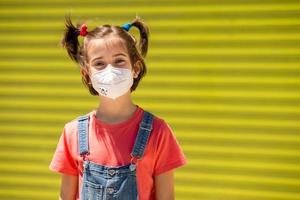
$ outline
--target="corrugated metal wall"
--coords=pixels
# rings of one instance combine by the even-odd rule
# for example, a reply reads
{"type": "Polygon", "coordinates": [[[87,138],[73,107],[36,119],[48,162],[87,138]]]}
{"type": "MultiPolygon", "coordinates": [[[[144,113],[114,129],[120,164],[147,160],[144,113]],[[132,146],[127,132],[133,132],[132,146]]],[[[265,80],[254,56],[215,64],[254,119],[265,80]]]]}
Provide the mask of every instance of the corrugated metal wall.
{"type": "Polygon", "coordinates": [[[77,66],[68,59],[66,53],[58,44],[63,32],[64,14],[71,11],[74,20],[86,20],[90,27],[106,23],[120,25],[133,19],[136,13],[148,23],[151,31],[149,53],[147,60],[149,72],[133,96],[136,103],[164,118],[170,123],[189,161],[189,165],[176,171],[176,199],[227,200],[290,200],[300,199],[300,34],[300,1],[292,0],[281,1],[277,0],[253,1],[230,0],[180,1],[114,1],[69,1],[1,0],[0,5],[0,80],[1,84],[0,117],[0,199],[50,199],[57,199],[59,192],[60,176],[47,170],[64,124],[71,119],[97,106],[97,98],[90,96],[82,84],[77,66]]]}

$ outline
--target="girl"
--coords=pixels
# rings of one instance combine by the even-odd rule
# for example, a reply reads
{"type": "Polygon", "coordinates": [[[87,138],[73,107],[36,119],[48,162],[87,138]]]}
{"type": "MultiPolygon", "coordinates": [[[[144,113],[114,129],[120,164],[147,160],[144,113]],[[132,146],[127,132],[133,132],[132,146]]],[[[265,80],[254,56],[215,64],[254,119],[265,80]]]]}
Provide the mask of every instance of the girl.
{"type": "Polygon", "coordinates": [[[79,64],[83,84],[88,88],[91,95],[99,96],[99,103],[98,107],[83,115],[66,123],[63,130],[49,168],[62,174],[60,199],[67,200],[79,199],[84,200],[105,199],[138,200],[174,200],[174,186],[173,177],[174,169],[186,164],[187,160],[176,138],[169,125],[163,120],[133,103],[131,94],[137,87],[139,82],[146,72],[146,66],[144,59],[147,53],[149,30],[145,23],[138,16],[131,22],[121,26],[107,25],[99,26],[88,32],[86,24],[74,26],[68,16],[65,23],[66,28],[62,43],[71,58],[79,64]],[[140,39],[138,45],[134,36],[129,33],[131,27],[138,28],[140,35],[140,39]],[[84,37],[83,44],[79,44],[78,37],[84,37]]]}

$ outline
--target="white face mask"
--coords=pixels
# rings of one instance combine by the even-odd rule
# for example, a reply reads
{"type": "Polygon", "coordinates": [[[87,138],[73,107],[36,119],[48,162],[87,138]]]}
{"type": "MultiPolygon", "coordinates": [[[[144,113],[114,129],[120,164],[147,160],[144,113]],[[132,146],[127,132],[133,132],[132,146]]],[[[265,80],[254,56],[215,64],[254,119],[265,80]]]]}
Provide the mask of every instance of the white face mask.
{"type": "Polygon", "coordinates": [[[100,95],[110,98],[115,99],[124,94],[130,89],[133,83],[133,78],[132,71],[129,69],[113,67],[110,63],[109,65],[105,67],[106,68],[99,71],[94,72],[91,76],[91,82],[93,87],[99,94],[100,95]]]}

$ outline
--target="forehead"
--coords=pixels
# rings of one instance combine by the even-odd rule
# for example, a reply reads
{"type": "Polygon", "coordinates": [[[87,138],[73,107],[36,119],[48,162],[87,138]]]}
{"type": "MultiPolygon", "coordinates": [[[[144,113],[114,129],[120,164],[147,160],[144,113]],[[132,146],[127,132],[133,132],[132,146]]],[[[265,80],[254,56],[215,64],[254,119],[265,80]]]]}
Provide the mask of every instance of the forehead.
{"type": "Polygon", "coordinates": [[[119,53],[123,53],[127,55],[128,55],[127,49],[124,41],[121,39],[117,37],[113,36],[111,36],[107,37],[98,39],[92,39],[89,43],[87,49],[88,56],[91,61],[93,58],[103,56],[103,57],[107,56],[111,56],[116,54],[119,53]]]}

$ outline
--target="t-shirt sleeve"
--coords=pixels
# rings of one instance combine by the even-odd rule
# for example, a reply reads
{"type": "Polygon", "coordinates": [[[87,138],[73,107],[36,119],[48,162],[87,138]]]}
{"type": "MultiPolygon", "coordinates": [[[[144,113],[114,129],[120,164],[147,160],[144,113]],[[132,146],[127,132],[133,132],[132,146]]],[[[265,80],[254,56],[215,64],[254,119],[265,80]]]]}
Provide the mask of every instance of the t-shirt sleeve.
{"type": "Polygon", "coordinates": [[[154,176],[156,176],[163,173],[168,171],[182,166],[186,164],[187,160],[180,145],[175,136],[170,126],[164,121],[163,121],[160,127],[155,149],[155,153],[154,176]]]}
{"type": "Polygon", "coordinates": [[[68,138],[66,126],[65,126],[60,137],[55,151],[51,162],[49,166],[49,169],[55,172],[58,172],[66,174],[78,176],[78,171],[76,163],[71,154],[70,147],[70,138],[68,138]]]}

